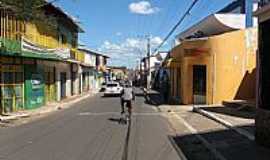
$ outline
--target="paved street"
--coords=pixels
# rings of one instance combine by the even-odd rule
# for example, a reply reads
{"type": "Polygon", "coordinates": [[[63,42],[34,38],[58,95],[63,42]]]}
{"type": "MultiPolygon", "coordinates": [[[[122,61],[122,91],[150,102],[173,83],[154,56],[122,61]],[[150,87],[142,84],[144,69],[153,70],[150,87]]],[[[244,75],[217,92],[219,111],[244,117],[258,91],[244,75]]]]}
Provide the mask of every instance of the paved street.
{"type": "Polygon", "coordinates": [[[99,95],[78,103],[69,109],[57,112],[32,122],[15,127],[0,129],[0,159],[11,160],[118,160],[122,159],[135,160],[148,160],[152,159],[159,160],[175,160],[180,159],[179,156],[168,138],[172,133],[166,119],[149,106],[144,104],[144,97],[138,97],[136,101],[136,113],[133,117],[131,126],[118,124],[120,105],[118,97],[103,98],[99,95]]]}
{"type": "MultiPolygon", "coordinates": [[[[0,159],[7,160],[112,160],[178,160],[186,158],[190,160],[202,160],[217,159],[221,160],[256,159],[269,159],[270,155],[269,150],[258,146],[247,138],[227,128],[216,122],[196,113],[191,112],[191,108],[187,106],[178,109],[178,112],[171,112],[160,111],[156,105],[151,105],[142,96],[138,95],[135,104],[135,112],[132,118],[131,125],[127,125],[119,124],[120,101],[118,97],[103,97],[100,93],[98,95],[84,100],[65,110],[61,110],[34,120],[29,119],[23,120],[29,123],[22,124],[15,122],[16,125],[9,125],[12,127],[4,127],[0,128],[0,159]]],[[[157,96],[149,102],[157,101],[157,96]]]]}

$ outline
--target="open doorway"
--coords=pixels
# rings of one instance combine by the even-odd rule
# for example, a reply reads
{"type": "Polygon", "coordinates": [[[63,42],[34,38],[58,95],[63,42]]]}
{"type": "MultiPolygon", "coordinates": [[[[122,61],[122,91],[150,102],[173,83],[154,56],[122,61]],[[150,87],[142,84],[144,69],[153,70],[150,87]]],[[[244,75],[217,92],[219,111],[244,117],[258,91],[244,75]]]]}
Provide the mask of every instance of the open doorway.
{"type": "Polygon", "coordinates": [[[193,103],[196,104],[206,104],[206,85],[207,85],[206,81],[207,69],[206,65],[194,65],[193,68],[193,103]]]}
{"type": "Polygon", "coordinates": [[[66,97],[66,74],[67,73],[63,72],[60,74],[61,86],[61,99],[67,98],[66,97]]]}

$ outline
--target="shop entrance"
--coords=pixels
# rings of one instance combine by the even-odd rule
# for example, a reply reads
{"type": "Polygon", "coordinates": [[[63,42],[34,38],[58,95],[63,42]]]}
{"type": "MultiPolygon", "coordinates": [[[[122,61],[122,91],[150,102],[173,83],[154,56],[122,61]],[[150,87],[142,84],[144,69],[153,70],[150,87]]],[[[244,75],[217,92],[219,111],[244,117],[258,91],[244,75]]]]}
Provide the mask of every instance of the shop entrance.
{"type": "Polygon", "coordinates": [[[56,99],[56,95],[55,78],[55,71],[54,67],[46,67],[45,70],[45,74],[44,72],[45,76],[44,78],[45,80],[45,101],[46,103],[55,101],[56,99]]]}
{"type": "Polygon", "coordinates": [[[206,81],[207,69],[205,65],[194,65],[193,68],[193,103],[196,104],[206,104],[206,81]]]}
{"type": "Polygon", "coordinates": [[[67,73],[63,72],[60,74],[61,86],[61,99],[67,98],[66,97],[66,74],[67,73]]]}
{"type": "Polygon", "coordinates": [[[82,77],[83,91],[85,92],[89,90],[89,82],[88,78],[89,76],[89,72],[84,72],[82,73],[82,77]]]}
{"type": "Polygon", "coordinates": [[[1,65],[0,70],[0,91],[1,113],[3,114],[16,111],[21,110],[24,108],[23,86],[24,76],[23,71],[23,67],[18,65],[1,65]]]}

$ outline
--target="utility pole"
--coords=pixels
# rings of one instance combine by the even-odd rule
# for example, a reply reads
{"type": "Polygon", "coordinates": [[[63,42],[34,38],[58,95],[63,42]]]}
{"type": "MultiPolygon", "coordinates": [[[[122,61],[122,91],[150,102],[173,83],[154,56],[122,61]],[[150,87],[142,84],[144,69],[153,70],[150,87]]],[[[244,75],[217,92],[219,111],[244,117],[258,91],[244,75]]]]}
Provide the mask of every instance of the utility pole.
{"type": "Polygon", "coordinates": [[[147,61],[148,65],[148,69],[147,80],[147,90],[151,89],[150,88],[151,82],[151,40],[150,36],[148,36],[147,41],[147,56],[148,60],[147,58],[148,62],[147,61]]]}

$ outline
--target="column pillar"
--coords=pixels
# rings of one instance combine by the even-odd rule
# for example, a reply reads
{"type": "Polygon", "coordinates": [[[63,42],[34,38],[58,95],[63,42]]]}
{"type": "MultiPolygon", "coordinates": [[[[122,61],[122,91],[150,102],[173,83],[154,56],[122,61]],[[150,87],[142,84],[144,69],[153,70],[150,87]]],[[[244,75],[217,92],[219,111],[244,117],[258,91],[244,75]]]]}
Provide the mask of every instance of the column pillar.
{"type": "Polygon", "coordinates": [[[61,101],[61,88],[60,75],[59,67],[60,67],[57,63],[56,67],[57,66],[55,69],[55,78],[56,82],[55,80],[56,85],[55,83],[56,89],[56,99],[57,101],[61,101]]]}

